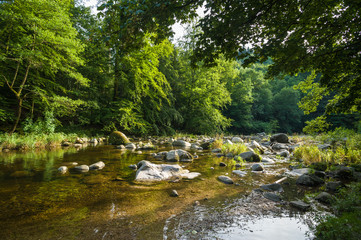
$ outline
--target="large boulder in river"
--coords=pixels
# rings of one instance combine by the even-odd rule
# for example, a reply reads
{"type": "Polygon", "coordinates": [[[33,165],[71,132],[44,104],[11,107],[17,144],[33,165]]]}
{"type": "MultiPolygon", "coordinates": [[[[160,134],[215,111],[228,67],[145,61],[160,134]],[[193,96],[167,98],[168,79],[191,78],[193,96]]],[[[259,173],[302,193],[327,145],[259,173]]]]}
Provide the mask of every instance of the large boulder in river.
{"type": "Polygon", "coordinates": [[[117,145],[126,144],[130,143],[129,139],[126,136],[126,135],[119,131],[115,131],[113,132],[109,135],[109,139],[108,142],[113,145],[117,145]]]}
{"type": "Polygon", "coordinates": [[[169,151],[166,155],[166,161],[175,162],[181,161],[185,162],[189,162],[193,161],[193,159],[192,155],[188,152],[182,149],[176,149],[178,150],[173,150],[169,151]]]}
{"type": "Polygon", "coordinates": [[[89,166],[89,169],[92,170],[99,170],[105,167],[105,166],[104,162],[100,161],[98,162],[93,164],[89,166]]]}
{"type": "Polygon", "coordinates": [[[320,178],[312,174],[303,174],[296,180],[296,184],[301,185],[313,187],[313,186],[317,186],[324,183],[324,181],[320,178]]]}
{"type": "Polygon", "coordinates": [[[272,143],[273,142],[284,143],[289,143],[289,140],[287,135],[283,133],[280,133],[272,135],[270,139],[272,143]]]}
{"type": "Polygon", "coordinates": [[[233,158],[237,161],[239,157],[248,162],[259,162],[261,161],[261,157],[255,153],[251,151],[247,152],[244,152],[234,157],[236,158],[233,158]]]}
{"type": "Polygon", "coordinates": [[[136,177],[135,180],[138,181],[159,181],[168,180],[176,177],[192,179],[199,176],[200,174],[201,173],[193,172],[188,172],[190,171],[184,169],[178,165],[158,164],[154,164],[148,161],[144,160],[141,160],[137,165],[138,169],[136,173],[136,177]]]}
{"type": "Polygon", "coordinates": [[[173,146],[186,147],[191,147],[191,143],[188,142],[183,140],[177,140],[172,143],[173,146]]]}

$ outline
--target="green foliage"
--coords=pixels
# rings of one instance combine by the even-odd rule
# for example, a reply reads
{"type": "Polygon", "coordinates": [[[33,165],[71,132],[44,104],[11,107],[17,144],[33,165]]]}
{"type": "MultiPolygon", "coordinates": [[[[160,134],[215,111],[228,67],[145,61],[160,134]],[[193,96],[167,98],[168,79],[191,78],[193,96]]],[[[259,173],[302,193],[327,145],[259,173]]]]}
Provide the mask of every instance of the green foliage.
{"type": "Polygon", "coordinates": [[[329,128],[330,124],[326,122],[326,116],[320,116],[310,121],[306,121],[307,126],[305,126],[303,130],[305,133],[313,135],[314,134],[324,132],[329,128]]]}
{"type": "Polygon", "coordinates": [[[47,134],[54,133],[56,125],[54,115],[52,111],[46,111],[44,114],[44,119],[38,118],[34,123],[33,120],[29,118],[25,119],[25,121],[23,124],[23,129],[25,133],[29,133],[40,134],[44,133],[47,134]]]}
{"type": "Polygon", "coordinates": [[[360,211],[361,203],[361,183],[353,183],[345,189],[341,189],[336,199],[332,204],[332,206],[337,216],[329,216],[317,219],[318,223],[315,230],[315,234],[318,239],[336,239],[334,240],[343,239],[359,239],[361,232],[361,209],[360,211]]]}
{"type": "Polygon", "coordinates": [[[241,153],[248,151],[247,145],[246,147],[243,143],[235,143],[231,144],[227,143],[222,145],[221,148],[223,154],[232,153],[235,157],[235,155],[239,155],[241,153]]]}

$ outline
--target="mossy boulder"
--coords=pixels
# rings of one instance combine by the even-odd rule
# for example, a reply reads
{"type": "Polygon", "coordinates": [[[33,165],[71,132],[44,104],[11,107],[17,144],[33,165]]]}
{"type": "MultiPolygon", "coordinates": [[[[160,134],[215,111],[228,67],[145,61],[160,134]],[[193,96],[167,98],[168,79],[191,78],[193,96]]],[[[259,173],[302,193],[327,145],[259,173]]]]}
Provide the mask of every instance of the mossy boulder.
{"type": "Polygon", "coordinates": [[[108,142],[113,145],[118,145],[130,143],[129,139],[126,136],[126,135],[119,131],[115,131],[113,132],[109,135],[109,137],[108,142]]]}

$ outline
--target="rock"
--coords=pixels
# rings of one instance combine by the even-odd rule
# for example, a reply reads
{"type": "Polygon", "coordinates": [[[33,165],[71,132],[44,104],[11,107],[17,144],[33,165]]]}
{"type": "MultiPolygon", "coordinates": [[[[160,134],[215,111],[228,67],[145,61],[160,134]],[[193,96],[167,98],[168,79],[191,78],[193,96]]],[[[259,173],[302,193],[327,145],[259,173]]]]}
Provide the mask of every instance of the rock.
{"type": "Polygon", "coordinates": [[[321,178],[325,178],[326,177],[326,173],[322,171],[315,171],[314,173],[317,177],[321,178]]]}
{"type": "Polygon", "coordinates": [[[95,145],[99,144],[98,143],[98,140],[95,138],[92,139],[88,142],[91,143],[95,145]]]}
{"type": "Polygon", "coordinates": [[[79,172],[88,172],[89,170],[89,166],[85,165],[81,165],[79,166],[75,166],[74,169],[75,170],[79,172]]]}
{"type": "Polygon", "coordinates": [[[309,173],[311,169],[309,168],[301,168],[297,169],[293,169],[291,172],[291,175],[296,175],[301,176],[301,175],[309,173]]]}
{"type": "Polygon", "coordinates": [[[269,164],[272,164],[276,162],[272,159],[268,157],[263,156],[261,162],[269,164]]]}
{"type": "Polygon", "coordinates": [[[219,180],[224,183],[229,184],[233,184],[234,183],[232,179],[231,178],[227,176],[222,175],[218,177],[218,181],[219,180]]]}
{"type": "Polygon", "coordinates": [[[254,171],[263,171],[264,170],[262,165],[257,163],[258,164],[254,164],[251,166],[251,170],[254,171]]]}
{"type": "Polygon", "coordinates": [[[282,188],[281,184],[277,183],[272,183],[270,184],[266,184],[259,187],[262,189],[268,191],[272,191],[283,192],[283,188],[282,188]]]}
{"type": "Polygon", "coordinates": [[[344,186],[342,182],[340,181],[337,181],[333,182],[327,182],[326,185],[326,191],[332,192],[336,192],[341,188],[344,186]]]}
{"type": "Polygon", "coordinates": [[[182,149],[178,149],[176,150],[172,150],[167,153],[166,154],[166,161],[175,162],[180,161],[185,162],[189,162],[193,161],[193,159],[192,155],[188,152],[182,149]]]}
{"type": "Polygon", "coordinates": [[[223,144],[226,144],[233,145],[233,142],[231,140],[227,139],[223,141],[223,144]]]}
{"type": "Polygon", "coordinates": [[[137,169],[137,165],[133,164],[128,166],[131,170],[132,169],[136,170],[137,169]]]}
{"type": "Polygon", "coordinates": [[[289,143],[289,140],[287,135],[283,133],[280,133],[272,135],[270,139],[272,143],[273,142],[284,143],[289,143]]]}
{"type": "Polygon", "coordinates": [[[180,159],[177,151],[176,150],[173,150],[169,151],[166,155],[166,161],[173,162],[178,162],[180,159]]]}
{"type": "Polygon", "coordinates": [[[235,167],[237,168],[241,168],[242,166],[242,164],[238,163],[236,163],[235,167]]]}
{"type": "Polygon", "coordinates": [[[174,197],[178,197],[179,195],[177,191],[176,190],[172,190],[170,194],[170,196],[174,197]]]}
{"type": "Polygon", "coordinates": [[[252,141],[250,145],[249,146],[250,148],[255,149],[257,149],[262,155],[264,152],[264,150],[262,146],[256,141],[252,141]]]}
{"type": "Polygon", "coordinates": [[[212,149],[211,152],[214,153],[220,153],[221,151],[221,149],[217,148],[216,149],[212,149]]]}
{"type": "Polygon", "coordinates": [[[192,179],[199,176],[200,174],[201,173],[191,172],[187,171],[189,170],[184,170],[183,168],[178,165],[158,164],[154,164],[148,161],[145,160],[141,161],[137,164],[138,169],[136,173],[136,177],[135,180],[138,181],[159,181],[168,180],[172,178],[181,177],[192,179]]]}
{"type": "Polygon", "coordinates": [[[277,155],[281,157],[289,157],[290,155],[289,151],[285,150],[280,152],[277,154],[277,155]]]}
{"type": "Polygon", "coordinates": [[[332,195],[326,192],[322,192],[316,196],[315,199],[320,202],[322,203],[329,204],[330,204],[333,199],[332,195]]]}
{"type": "Polygon", "coordinates": [[[231,141],[234,143],[243,143],[244,142],[242,138],[238,137],[233,137],[231,141]]]}
{"type": "Polygon", "coordinates": [[[310,205],[302,201],[298,200],[296,201],[292,201],[291,200],[290,205],[300,210],[305,211],[310,208],[310,205]]]}
{"type": "Polygon", "coordinates": [[[75,143],[78,144],[83,144],[84,142],[82,139],[78,138],[77,137],[75,143]]]}
{"type": "Polygon", "coordinates": [[[260,162],[261,160],[260,156],[255,153],[251,151],[247,152],[244,152],[240,154],[237,156],[235,156],[235,160],[237,161],[237,159],[236,159],[238,156],[242,158],[244,160],[248,162],[260,162]]]}
{"type": "Polygon", "coordinates": [[[243,177],[248,173],[240,170],[233,170],[232,173],[240,177],[243,177]]]}
{"type": "Polygon", "coordinates": [[[281,197],[277,194],[270,192],[267,192],[263,193],[263,195],[265,198],[275,202],[280,202],[282,201],[281,197]]]}
{"type": "Polygon", "coordinates": [[[193,144],[195,143],[191,144],[191,149],[198,149],[201,147],[197,144],[193,144]]]}
{"type": "Polygon", "coordinates": [[[125,145],[125,148],[130,149],[136,149],[136,145],[133,143],[129,143],[125,145]]]}
{"type": "Polygon", "coordinates": [[[233,158],[234,157],[233,153],[227,153],[225,156],[228,158],[233,158]]]}
{"type": "Polygon", "coordinates": [[[331,145],[329,144],[321,144],[317,146],[319,149],[320,150],[324,150],[331,149],[331,145]]]}
{"type": "Polygon", "coordinates": [[[89,169],[92,170],[99,170],[105,167],[105,166],[104,162],[100,161],[98,162],[93,164],[89,166],[89,169]]]}
{"type": "Polygon", "coordinates": [[[63,174],[67,173],[68,169],[66,166],[62,166],[58,168],[58,172],[62,174],[63,174]]]}
{"type": "Polygon", "coordinates": [[[220,167],[224,167],[228,165],[227,164],[223,162],[220,162],[219,165],[220,167]]]}
{"type": "Polygon", "coordinates": [[[353,178],[353,174],[354,170],[352,167],[340,166],[340,168],[339,166],[335,172],[335,177],[341,179],[351,179],[353,178]]]}
{"type": "Polygon", "coordinates": [[[119,145],[114,148],[118,149],[125,149],[125,146],[123,145],[119,145]]]}
{"type": "Polygon", "coordinates": [[[177,140],[172,143],[173,146],[186,147],[191,147],[191,144],[190,143],[183,140],[177,140]]]}
{"type": "Polygon", "coordinates": [[[112,132],[109,136],[108,142],[113,145],[117,145],[126,144],[130,143],[129,139],[126,136],[126,135],[119,131],[116,131],[112,132]]]}
{"type": "Polygon", "coordinates": [[[279,143],[274,143],[276,144],[272,144],[272,149],[275,151],[285,150],[289,150],[289,146],[285,144],[279,143]]]}
{"type": "Polygon", "coordinates": [[[214,167],[210,167],[210,170],[214,170],[214,167]]]}
{"type": "Polygon", "coordinates": [[[66,146],[64,147],[70,146],[73,144],[68,141],[63,141],[61,144],[61,146],[66,146]]]}
{"type": "Polygon", "coordinates": [[[308,186],[312,187],[317,186],[324,183],[324,181],[320,178],[314,175],[308,174],[303,174],[296,180],[296,184],[301,185],[308,186]]]}
{"type": "Polygon", "coordinates": [[[147,144],[142,145],[137,148],[139,150],[155,150],[156,148],[153,144],[149,143],[147,144]]]}
{"type": "Polygon", "coordinates": [[[206,142],[201,144],[202,149],[208,150],[210,148],[211,142],[206,142]]]}

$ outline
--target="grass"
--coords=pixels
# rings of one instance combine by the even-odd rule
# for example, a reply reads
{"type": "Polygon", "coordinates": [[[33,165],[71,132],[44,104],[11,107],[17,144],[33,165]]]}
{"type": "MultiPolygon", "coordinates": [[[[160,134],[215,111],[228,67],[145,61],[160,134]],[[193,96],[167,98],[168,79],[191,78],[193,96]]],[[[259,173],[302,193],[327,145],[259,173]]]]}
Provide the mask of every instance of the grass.
{"type": "Polygon", "coordinates": [[[223,154],[232,153],[234,155],[239,155],[240,153],[248,151],[247,146],[246,146],[242,143],[238,143],[230,144],[226,143],[228,144],[223,144],[221,147],[221,151],[223,154]]]}
{"type": "Polygon", "coordinates": [[[53,146],[60,145],[62,141],[66,140],[69,141],[74,142],[77,136],[76,134],[53,133],[47,134],[40,134],[30,133],[22,135],[15,133],[11,135],[5,133],[0,135],[0,148],[5,149],[27,149],[44,148],[49,146],[53,146]]]}

